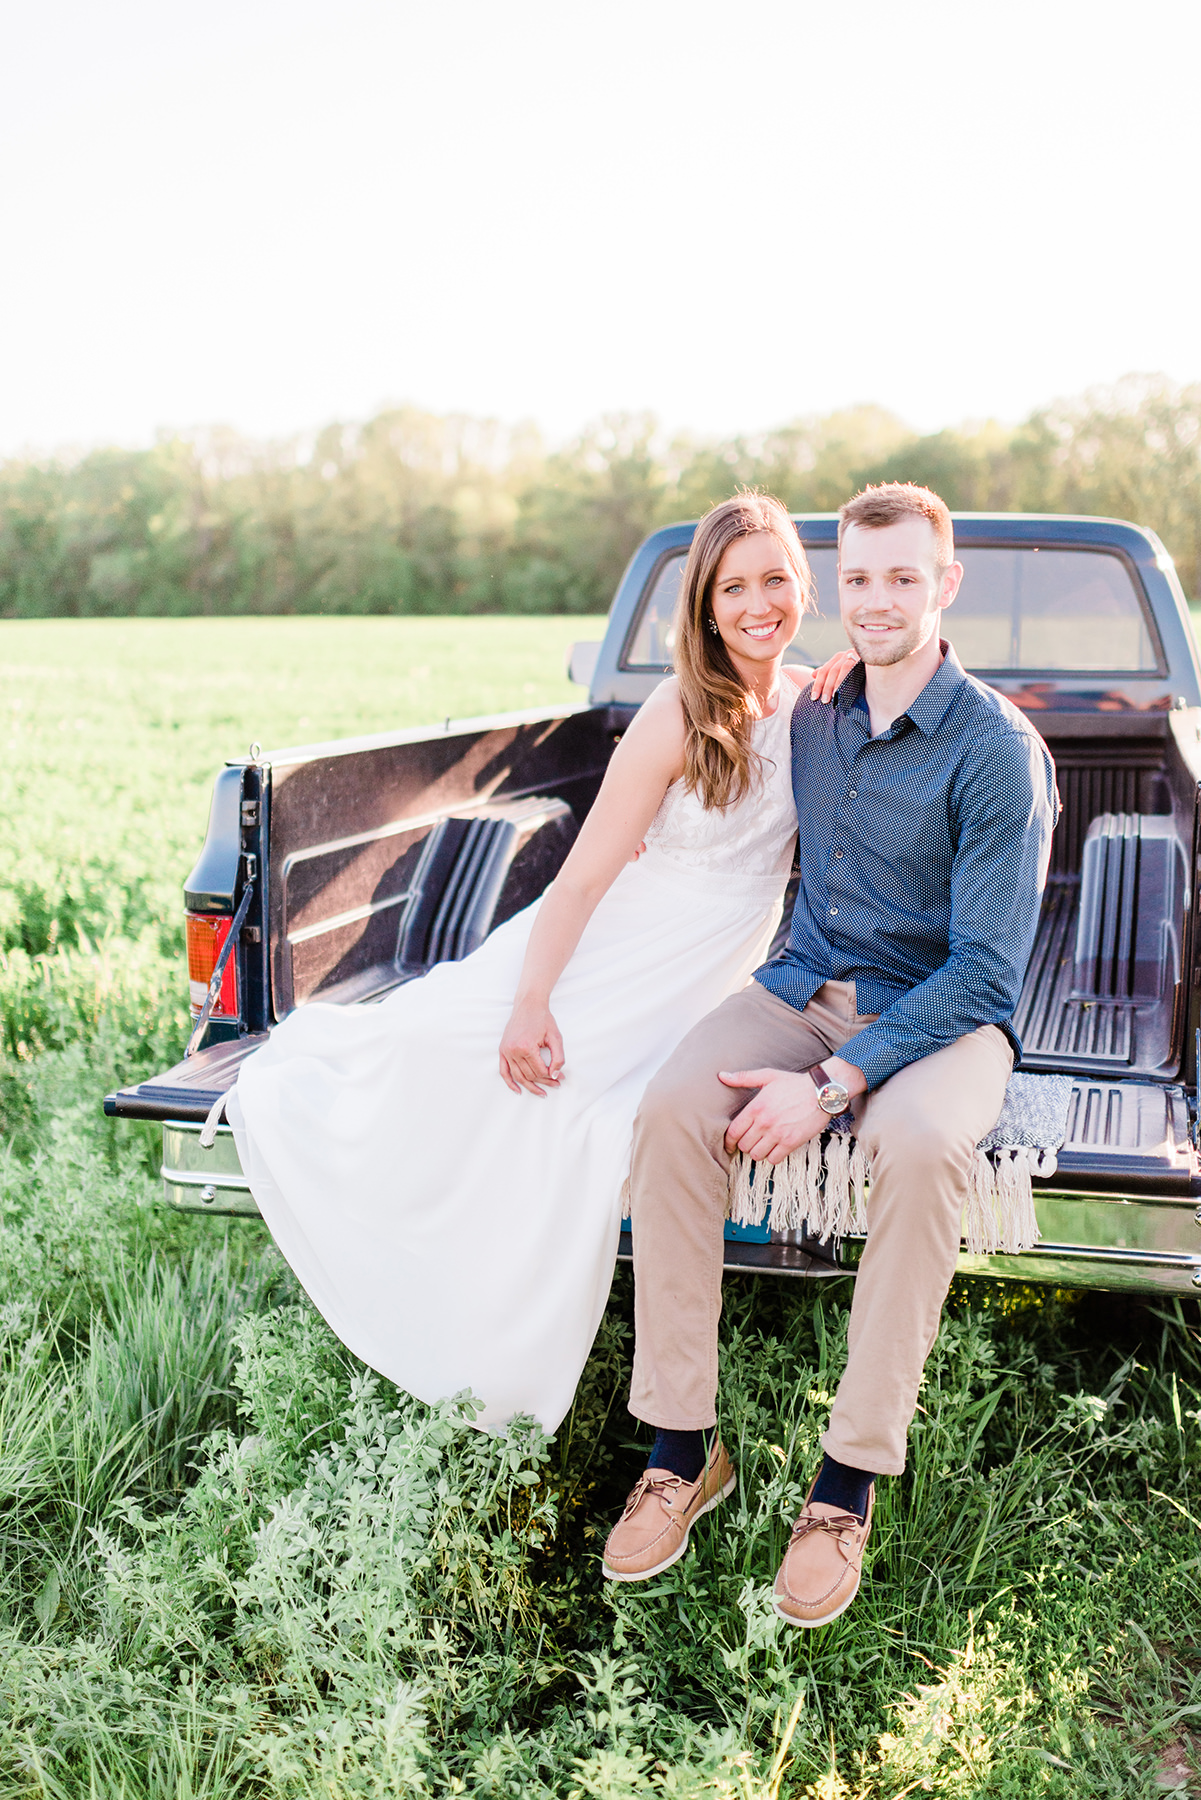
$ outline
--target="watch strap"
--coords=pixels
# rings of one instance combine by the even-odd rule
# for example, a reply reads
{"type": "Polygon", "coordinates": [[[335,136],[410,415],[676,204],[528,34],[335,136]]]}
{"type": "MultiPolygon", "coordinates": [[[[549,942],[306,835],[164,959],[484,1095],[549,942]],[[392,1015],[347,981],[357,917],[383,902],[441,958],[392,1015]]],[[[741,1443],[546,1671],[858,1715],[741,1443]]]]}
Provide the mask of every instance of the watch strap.
{"type": "MultiPolygon", "coordinates": [[[[820,1101],[820,1095],[827,1086],[832,1086],[846,1093],[847,1091],[844,1084],[835,1080],[822,1064],[812,1065],[808,1072],[814,1083],[820,1101]]],[[[823,1106],[822,1110],[827,1112],[827,1116],[835,1120],[847,1118],[849,1114],[849,1094],[848,1105],[839,1114],[832,1114],[823,1106]]]]}

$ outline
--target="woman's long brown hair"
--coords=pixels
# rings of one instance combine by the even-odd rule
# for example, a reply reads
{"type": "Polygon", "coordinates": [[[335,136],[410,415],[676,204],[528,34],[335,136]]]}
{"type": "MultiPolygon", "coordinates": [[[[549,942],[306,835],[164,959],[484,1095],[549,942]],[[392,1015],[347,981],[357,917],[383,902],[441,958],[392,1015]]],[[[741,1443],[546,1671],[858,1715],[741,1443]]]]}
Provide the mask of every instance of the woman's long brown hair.
{"type": "Polygon", "coordinates": [[[683,706],[686,729],[684,782],[688,790],[698,792],[705,808],[723,809],[744,797],[759,774],[759,759],[750,742],[756,715],[749,709],[748,694],[722,638],[712,630],[712,591],[721,560],[732,542],[763,531],[776,538],[800,585],[803,611],[814,610],[812,575],[795,528],[782,502],[764,493],[745,491],[711,509],[698,524],[686,562],[675,618],[674,666],[683,706]]]}

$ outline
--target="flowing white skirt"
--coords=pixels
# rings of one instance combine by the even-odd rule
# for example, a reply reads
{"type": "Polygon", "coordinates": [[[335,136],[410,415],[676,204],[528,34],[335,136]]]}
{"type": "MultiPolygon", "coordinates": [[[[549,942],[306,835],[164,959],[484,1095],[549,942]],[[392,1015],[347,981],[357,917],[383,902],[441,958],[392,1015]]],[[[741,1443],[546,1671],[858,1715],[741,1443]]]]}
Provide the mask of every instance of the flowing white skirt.
{"type": "Polygon", "coordinates": [[[565,1042],[565,1079],[545,1099],[511,1093],[498,1074],[498,1046],[514,995],[537,902],[496,930],[469,959],[440,965],[375,1005],[308,1004],[290,1016],[243,1066],[227,1107],[244,1171],[272,1235],[305,1289],[339,1338],[363,1361],[428,1403],[468,1389],[485,1404],[476,1424],[490,1428],[527,1413],[553,1433],[568,1410],[610,1291],[635,1112],[645,1084],[695,1022],[746,981],[766,951],[780,916],[780,881],[694,871],[651,849],[623,871],[597,908],[550,1002],[565,1042]]]}

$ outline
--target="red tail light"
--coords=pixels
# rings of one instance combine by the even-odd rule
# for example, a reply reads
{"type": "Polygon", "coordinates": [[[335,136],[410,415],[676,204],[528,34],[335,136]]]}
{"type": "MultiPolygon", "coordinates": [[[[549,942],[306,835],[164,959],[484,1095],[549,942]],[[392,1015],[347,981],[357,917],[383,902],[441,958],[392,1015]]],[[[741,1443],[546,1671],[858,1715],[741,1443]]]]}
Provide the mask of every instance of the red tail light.
{"type": "MultiPolygon", "coordinates": [[[[192,1018],[197,1018],[202,1009],[215,965],[228,936],[232,920],[228,915],[185,912],[185,929],[192,1018]]],[[[214,1018],[238,1018],[236,951],[230,958],[223,972],[220,993],[210,1016],[214,1018]]]]}

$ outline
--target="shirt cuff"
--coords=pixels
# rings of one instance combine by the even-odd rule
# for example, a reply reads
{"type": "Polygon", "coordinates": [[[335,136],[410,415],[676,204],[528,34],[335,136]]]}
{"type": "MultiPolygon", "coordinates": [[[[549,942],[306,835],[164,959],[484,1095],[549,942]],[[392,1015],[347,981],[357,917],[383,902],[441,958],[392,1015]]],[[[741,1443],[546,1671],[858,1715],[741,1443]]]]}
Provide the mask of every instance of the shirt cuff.
{"type": "Polygon", "coordinates": [[[859,1069],[865,1078],[869,1093],[915,1058],[904,1054],[888,1032],[876,1023],[864,1028],[833,1053],[859,1069]]]}

